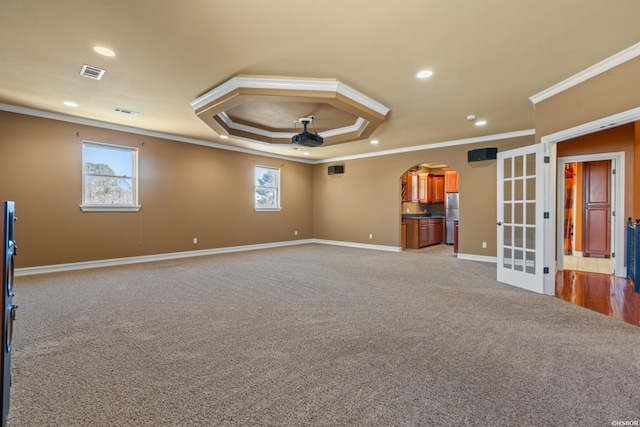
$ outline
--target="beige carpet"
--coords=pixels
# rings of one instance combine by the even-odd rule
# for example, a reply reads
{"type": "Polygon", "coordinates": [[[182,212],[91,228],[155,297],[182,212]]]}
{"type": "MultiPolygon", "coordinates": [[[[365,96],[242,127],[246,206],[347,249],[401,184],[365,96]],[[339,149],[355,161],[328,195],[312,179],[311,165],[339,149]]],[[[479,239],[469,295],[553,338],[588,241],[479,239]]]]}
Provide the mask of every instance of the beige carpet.
{"type": "Polygon", "coordinates": [[[20,304],[15,330],[9,427],[36,426],[215,426],[219,425],[424,426],[605,426],[616,420],[640,419],[640,328],[553,298],[517,290],[495,282],[495,265],[455,259],[450,246],[436,247],[426,253],[392,253],[322,245],[306,245],[175,261],[17,278],[15,303],[20,304]]]}

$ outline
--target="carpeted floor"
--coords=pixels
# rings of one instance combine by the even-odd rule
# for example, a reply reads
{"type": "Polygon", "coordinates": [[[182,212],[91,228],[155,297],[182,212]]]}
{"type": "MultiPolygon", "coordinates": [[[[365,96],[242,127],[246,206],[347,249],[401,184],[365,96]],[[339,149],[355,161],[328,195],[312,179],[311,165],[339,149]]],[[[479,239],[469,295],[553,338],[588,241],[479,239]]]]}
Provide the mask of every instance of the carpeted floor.
{"type": "Polygon", "coordinates": [[[640,420],[640,337],[639,328],[551,297],[521,291],[495,282],[495,265],[455,259],[449,246],[438,246],[425,253],[393,253],[323,245],[306,245],[173,261],[16,278],[14,302],[19,305],[15,327],[9,427],[36,426],[211,426],[223,425],[422,426],[609,426],[613,420],[640,420]]]}

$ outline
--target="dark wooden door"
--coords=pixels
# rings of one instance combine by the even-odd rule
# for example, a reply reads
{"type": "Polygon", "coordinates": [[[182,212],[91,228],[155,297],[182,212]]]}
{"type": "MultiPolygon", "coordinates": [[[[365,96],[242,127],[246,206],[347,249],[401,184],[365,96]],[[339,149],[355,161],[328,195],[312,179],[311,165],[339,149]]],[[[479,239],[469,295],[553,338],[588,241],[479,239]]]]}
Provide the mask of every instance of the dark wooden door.
{"type": "Polygon", "coordinates": [[[611,160],[603,160],[601,161],[585,162],[583,167],[584,179],[583,252],[584,256],[601,256],[608,257],[610,254],[610,241],[611,197],[611,160]]]}

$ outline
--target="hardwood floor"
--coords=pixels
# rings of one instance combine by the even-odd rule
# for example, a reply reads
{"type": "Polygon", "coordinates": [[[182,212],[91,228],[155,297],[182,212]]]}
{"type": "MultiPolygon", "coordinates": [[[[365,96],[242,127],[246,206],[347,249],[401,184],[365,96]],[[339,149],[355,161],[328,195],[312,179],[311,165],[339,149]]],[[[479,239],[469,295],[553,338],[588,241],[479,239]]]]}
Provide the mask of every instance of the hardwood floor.
{"type": "Polygon", "coordinates": [[[640,293],[634,293],[633,285],[631,281],[611,275],[598,273],[569,270],[565,270],[556,272],[555,283],[555,296],[569,302],[613,317],[636,326],[640,326],[640,293]]]}

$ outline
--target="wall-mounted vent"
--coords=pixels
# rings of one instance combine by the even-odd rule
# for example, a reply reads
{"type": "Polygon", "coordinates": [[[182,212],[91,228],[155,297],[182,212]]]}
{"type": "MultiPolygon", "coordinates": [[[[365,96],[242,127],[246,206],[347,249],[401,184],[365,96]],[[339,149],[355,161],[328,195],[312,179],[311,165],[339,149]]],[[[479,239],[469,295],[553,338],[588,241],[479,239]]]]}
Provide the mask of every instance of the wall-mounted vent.
{"type": "Polygon", "coordinates": [[[114,106],[113,111],[123,114],[131,116],[137,116],[139,113],[135,111],[125,109],[117,107],[115,107],[114,106]]]}
{"type": "Polygon", "coordinates": [[[101,79],[105,72],[106,71],[86,64],[82,66],[80,73],[83,76],[97,80],[101,79]]]}

